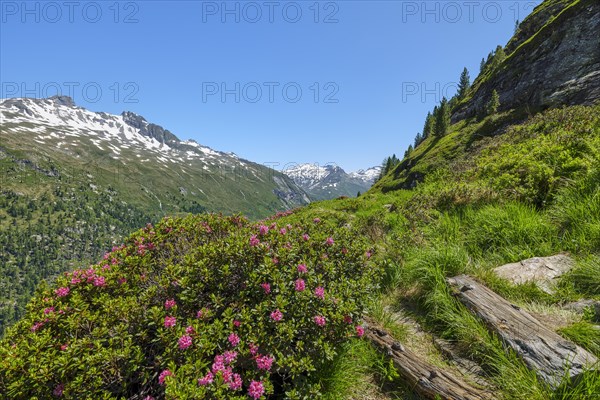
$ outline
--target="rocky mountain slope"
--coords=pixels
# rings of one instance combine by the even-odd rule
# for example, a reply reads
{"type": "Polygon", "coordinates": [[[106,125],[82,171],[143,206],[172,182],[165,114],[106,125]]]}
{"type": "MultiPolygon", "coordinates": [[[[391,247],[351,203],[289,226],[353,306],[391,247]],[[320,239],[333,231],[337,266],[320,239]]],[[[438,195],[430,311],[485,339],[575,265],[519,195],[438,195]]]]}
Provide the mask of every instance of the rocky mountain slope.
{"type": "Polygon", "coordinates": [[[465,99],[453,113],[452,120],[454,122],[480,114],[489,100],[493,90],[497,90],[500,101],[500,110],[518,109],[523,108],[530,112],[564,104],[591,104],[600,99],[600,21],[600,3],[595,0],[553,0],[546,1],[536,8],[520,25],[515,35],[504,48],[506,57],[500,65],[487,67],[473,83],[471,96],[465,99]]]}
{"type": "Polygon", "coordinates": [[[496,49],[496,54],[485,66],[473,83],[464,99],[457,101],[450,111],[452,125],[444,137],[433,136],[424,141],[389,174],[375,185],[382,191],[413,188],[431,172],[442,169],[464,168],[465,164],[481,150],[482,144],[488,139],[505,133],[511,125],[521,122],[543,110],[568,105],[594,105],[600,101],[600,34],[600,2],[587,0],[548,0],[539,5],[520,25],[515,35],[504,48],[496,49]],[[498,113],[487,119],[485,109],[494,90],[499,94],[498,113]]]}
{"type": "Polygon", "coordinates": [[[348,173],[338,166],[332,165],[319,166],[318,164],[304,163],[286,169],[284,173],[294,180],[295,183],[309,194],[314,200],[321,200],[330,199],[342,196],[354,197],[359,192],[365,192],[371,187],[380,173],[382,167],[374,167],[364,170],[348,173]]]}

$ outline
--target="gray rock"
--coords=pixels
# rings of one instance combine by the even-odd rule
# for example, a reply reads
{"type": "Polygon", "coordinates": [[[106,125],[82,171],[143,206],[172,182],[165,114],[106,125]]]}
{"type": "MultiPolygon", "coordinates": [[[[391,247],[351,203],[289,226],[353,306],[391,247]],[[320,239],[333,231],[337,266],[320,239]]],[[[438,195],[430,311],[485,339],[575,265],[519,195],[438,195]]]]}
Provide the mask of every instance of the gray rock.
{"type": "Polygon", "coordinates": [[[573,268],[575,264],[572,258],[563,254],[547,257],[537,257],[525,260],[515,263],[507,264],[494,269],[494,272],[499,276],[510,281],[515,284],[522,284],[533,281],[542,290],[548,293],[553,293],[557,278],[558,278],[573,268]]]}

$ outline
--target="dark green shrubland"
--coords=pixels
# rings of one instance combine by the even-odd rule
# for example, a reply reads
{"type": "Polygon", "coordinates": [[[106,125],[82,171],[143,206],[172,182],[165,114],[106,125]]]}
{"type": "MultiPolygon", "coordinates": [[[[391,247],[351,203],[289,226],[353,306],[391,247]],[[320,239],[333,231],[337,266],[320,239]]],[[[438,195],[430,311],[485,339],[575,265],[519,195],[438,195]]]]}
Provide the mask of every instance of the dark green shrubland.
{"type": "Polygon", "coordinates": [[[332,229],[331,223],[317,219],[291,225],[276,221],[255,225],[238,216],[228,218],[211,215],[168,219],[132,234],[123,245],[106,254],[102,261],[86,269],[76,270],[57,279],[53,287],[42,287],[30,303],[26,317],[9,331],[0,348],[0,391],[12,398],[106,398],[260,398],[271,394],[293,398],[317,395],[321,390],[316,372],[335,357],[340,345],[350,337],[363,334],[360,322],[366,298],[374,289],[378,268],[368,265],[369,247],[349,228],[332,229]]]}

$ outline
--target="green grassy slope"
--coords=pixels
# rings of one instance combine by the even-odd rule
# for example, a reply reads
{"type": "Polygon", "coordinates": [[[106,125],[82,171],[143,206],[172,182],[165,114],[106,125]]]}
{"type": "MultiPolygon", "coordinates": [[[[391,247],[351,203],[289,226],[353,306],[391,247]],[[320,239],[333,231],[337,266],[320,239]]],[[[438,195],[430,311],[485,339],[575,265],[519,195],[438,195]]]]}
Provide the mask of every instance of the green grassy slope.
{"type": "MultiPolygon", "coordinates": [[[[493,116],[483,121],[464,121],[452,127],[450,134],[436,141],[425,142],[394,171],[379,182],[371,191],[356,199],[335,200],[310,204],[289,218],[319,217],[333,221],[340,226],[350,224],[361,230],[375,244],[377,262],[387,270],[379,297],[373,300],[371,313],[391,328],[402,330],[404,325],[391,322],[389,309],[412,315],[428,334],[452,341],[463,355],[481,365],[498,398],[513,399],[586,399],[600,391],[600,379],[593,373],[576,383],[565,380],[561,388],[554,390],[537,379],[514,354],[506,353],[500,341],[453,298],[443,278],[463,273],[474,275],[503,296],[547,320],[557,321],[557,331],[598,355],[598,317],[591,310],[582,316],[561,311],[562,304],[583,298],[600,299],[600,138],[600,107],[575,106],[547,111],[520,123],[510,124],[511,114],[493,116]],[[551,296],[531,284],[515,286],[491,274],[491,268],[530,257],[550,255],[569,251],[578,261],[578,268],[560,280],[558,291],[551,296]],[[426,176],[413,190],[400,189],[416,176],[426,176]],[[504,126],[502,132],[489,137],[490,126],[504,126]]],[[[357,362],[355,367],[354,384],[360,386],[383,378],[368,350],[357,344],[342,363],[357,362]]],[[[428,357],[424,349],[417,347],[417,351],[428,357]]]]}

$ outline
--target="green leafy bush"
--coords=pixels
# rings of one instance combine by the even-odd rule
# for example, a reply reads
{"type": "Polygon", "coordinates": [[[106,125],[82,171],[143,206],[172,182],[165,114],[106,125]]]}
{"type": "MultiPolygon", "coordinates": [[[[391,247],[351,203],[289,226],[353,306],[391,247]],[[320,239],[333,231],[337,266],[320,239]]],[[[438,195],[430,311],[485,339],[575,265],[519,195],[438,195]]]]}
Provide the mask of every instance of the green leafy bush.
{"type": "Polygon", "coordinates": [[[508,133],[498,138],[495,143],[485,148],[477,159],[475,173],[478,179],[482,179],[505,195],[542,207],[551,203],[556,192],[567,179],[575,178],[585,173],[598,164],[600,157],[598,150],[600,143],[598,134],[600,127],[597,107],[585,107],[577,106],[553,110],[537,115],[523,125],[510,128],[508,133]]]}
{"type": "Polygon", "coordinates": [[[174,219],[169,217],[154,227],[150,225],[129,237],[125,244],[106,254],[101,262],[87,269],[77,270],[60,277],[53,288],[41,288],[28,306],[27,316],[9,331],[0,348],[0,392],[17,399],[64,397],[73,399],[90,398],[105,399],[262,398],[271,394],[297,398],[317,396],[319,388],[311,374],[334,356],[339,344],[349,337],[362,334],[362,328],[357,324],[377,273],[374,267],[367,268],[369,253],[363,240],[348,228],[334,229],[317,219],[301,224],[281,226],[273,221],[270,226],[249,224],[244,218],[206,215],[174,219]]]}

